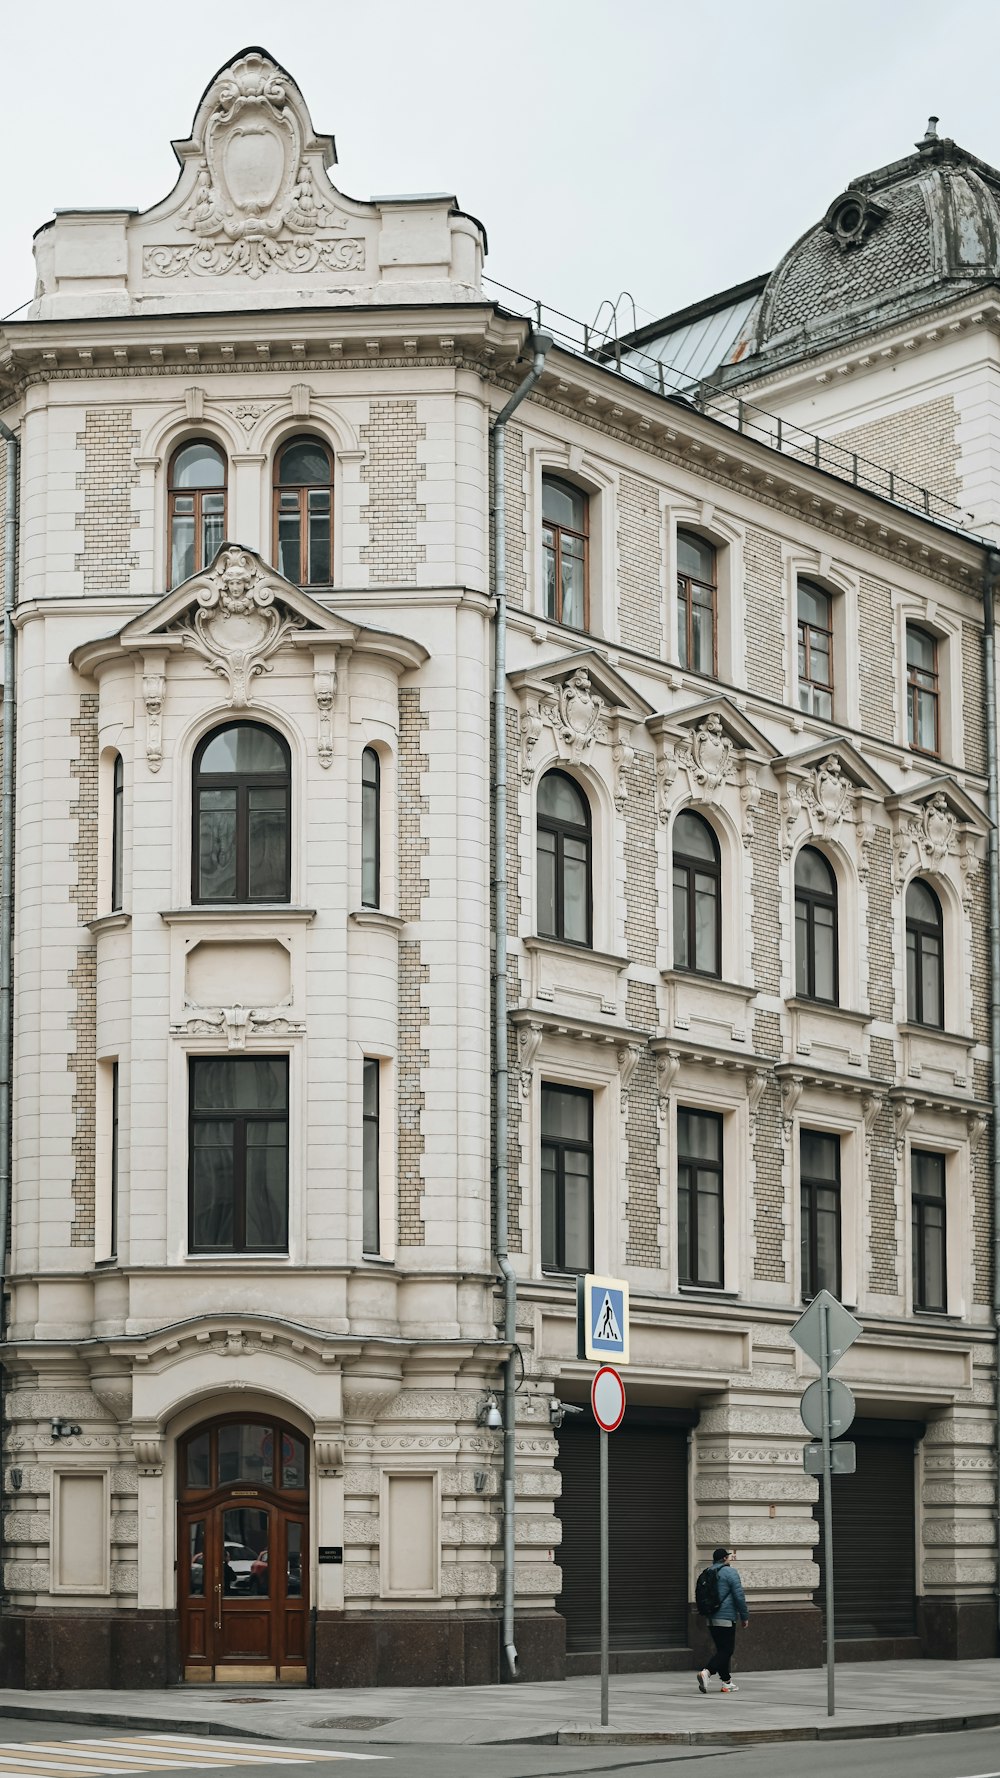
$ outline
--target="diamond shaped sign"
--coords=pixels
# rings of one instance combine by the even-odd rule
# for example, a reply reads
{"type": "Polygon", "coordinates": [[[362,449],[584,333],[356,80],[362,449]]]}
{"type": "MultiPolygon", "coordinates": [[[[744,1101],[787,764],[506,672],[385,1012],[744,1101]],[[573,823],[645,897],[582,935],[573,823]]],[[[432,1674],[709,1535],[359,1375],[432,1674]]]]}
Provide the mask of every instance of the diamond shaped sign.
{"type": "Polygon", "coordinates": [[[821,1362],[821,1319],[823,1307],[828,1309],[828,1367],[832,1370],[863,1331],[862,1325],[829,1291],[821,1290],[790,1330],[792,1340],[818,1367],[821,1362]]]}

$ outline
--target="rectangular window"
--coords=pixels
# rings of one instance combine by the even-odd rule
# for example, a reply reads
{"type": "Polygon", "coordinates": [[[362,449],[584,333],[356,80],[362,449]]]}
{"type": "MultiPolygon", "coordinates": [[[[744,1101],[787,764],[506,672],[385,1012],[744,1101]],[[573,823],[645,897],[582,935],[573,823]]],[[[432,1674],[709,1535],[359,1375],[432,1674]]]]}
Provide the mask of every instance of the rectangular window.
{"type": "Polygon", "coordinates": [[[832,599],[822,588],[810,581],[800,578],[797,591],[798,643],[798,694],[800,709],[827,719],[833,717],[833,642],[832,599]]]}
{"type": "Polygon", "coordinates": [[[287,1252],[288,1194],[288,1057],[215,1057],[192,1058],[189,1065],[189,1189],[190,1251],[195,1252],[287,1252]]]}
{"type": "Polygon", "coordinates": [[[110,1241],[109,1258],[117,1258],[118,1248],[119,1182],[119,1063],[116,1059],[111,1066],[111,1144],[110,1167],[110,1241]]]}
{"type": "Polygon", "coordinates": [[[586,1090],[543,1084],[541,1092],[541,1171],[542,1263],[545,1270],[564,1272],[588,1272],[593,1266],[593,1094],[586,1090]]]}
{"type": "Polygon", "coordinates": [[[680,1283],[721,1286],[723,1282],[723,1129],[721,1115],[679,1108],[677,1115],[678,1260],[680,1283]]]}
{"type": "Polygon", "coordinates": [[[943,1312],[947,1309],[945,1157],[939,1153],[911,1150],[911,1206],[913,1305],[917,1310],[943,1312]]]}
{"type": "Polygon", "coordinates": [[[907,624],[906,636],[907,658],[907,738],[910,748],[937,756],[940,750],[938,646],[935,638],[916,626],[907,624]]]}
{"type": "Polygon", "coordinates": [[[837,1136],[809,1130],[800,1130],[801,1249],[802,1297],[810,1299],[825,1287],[839,1298],[841,1273],[841,1227],[840,1140],[837,1136]]]}
{"type": "Polygon", "coordinates": [[[111,883],[111,912],[121,911],[123,904],[124,836],[123,806],[124,800],[123,765],[121,755],[116,755],[113,770],[112,848],[111,883]]]}
{"type": "Polygon", "coordinates": [[[378,1254],[380,1250],[379,1190],[380,1153],[379,1149],[380,1091],[380,1062],[375,1059],[365,1059],[363,1065],[363,1175],[362,1179],[363,1251],[369,1254],[378,1254]]]}

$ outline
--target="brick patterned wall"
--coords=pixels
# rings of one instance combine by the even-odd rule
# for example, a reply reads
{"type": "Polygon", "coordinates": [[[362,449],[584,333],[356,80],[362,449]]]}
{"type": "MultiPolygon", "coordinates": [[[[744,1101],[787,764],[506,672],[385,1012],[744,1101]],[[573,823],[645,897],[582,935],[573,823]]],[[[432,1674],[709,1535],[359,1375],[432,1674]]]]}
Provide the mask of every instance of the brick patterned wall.
{"type": "MultiPolygon", "coordinates": [[[[425,1104],[420,1071],[429,1064],[429,1053],[421,1047],[422,1009],[421,986],[429,980],[429,970],[423,962],[419,940],[400,940],[398,965],[399,1023],[398,1090],[398,1238],[400,1246],[422,1246],[425,1231],[421,1215],[423,1135],[420,1116],[425,1104]]],[[[414,688],[401,688],[399,695],[399,905],[402,918],[417,921],[428,886],[421,874],[420,861],[430,848],[422,832],[421,816],[428,811],[428,799],[421,794],[420,780],[423,763],[419,737],[429,726],[429,718],[420,705],[419,692],[414,688]]]]}
{"type": "Polygon", "coordinates": [[[896,684],[892,599],[891,588],[883,582],[862,576],[859,585],[860,702],[860,726],[868,733],[890,740],[895,738],[893,689],[896,684]]]}
{"type": "Polygon", "coordinates": [[[855,451],[870,461],[892,470],[954,502],[960,502],[956,465],[959,453],[956,438],[958,416],[953,397],[941,396],[933,400],[834,434],[836,443],[848,451],[855,451]]]}
{"type": "MultiPolygon", "coordinates": [[[[517,711],[508,708],[506,712],[507,774],[506,831],[507,855],[507,931],[509,936],[518,935],[521,910],[521,900],[519,891],[520,857],[519,760],[519,716],[517,711]]],[[[495,876],[495,853],[491,860],[491,874],[495,876]]],[[[494,748],[493,776],[495,777],[495,752],[494,748]]],[[[491,915],[495,923],[495,904],[491,915]]]]}
{"type": "Polygon", "coordinates": [[[655,835],[656,821],[654,797],[655,759],[653,754],[637,750],[630,776],[629,795],[625,805],[626,838],[625,843],[626,873],[626,951],[631,960],[644,965],[654,965],[656,960],[656,856],[655,835]]]}
{"type": "MultiPolygon", "coordinates": [[[[660,1266],[657,1149],[657,1076],[655,1058],[645,1045],[629,1082],[626,1126],[628,1145],[626,1177],[627,1205],[626,1263],[651,1267],[660,1266]]],[[[657,1020],[655,987],[651,984],[631,981],[627,991],[627,1017],[630,1025],[650,1031],[655,1028],[657,1020]]]]}
{"type": "MultiPolygon", "coordinates": [[[[972,1156],[971,1175],[973,1222],[973,1301],[978,1306],[990,1307],[993,1299],[993,1259],[992,1144],[997,1138],[991,1119],[989,1128],[972,1156]]],[[[988,1099],[990,1091],[989,1062],[975,1062],[975,1090],[978,1097],[988,1099]]]]}
{"type": "Polygon", "coordinates": [[[525,484],[526,461],[521,427],[507,425],[505,437],[504,481],[506,496],[506,552],[507,597],[510,604],[523,608],[526,603],[526,550],[527,540],[525,526],[526,505],[525,484]]]}
{"type": "MultiPolygon", "coordinates": [[[[752,1124],[753,1153],[755,1168],[755,1193],[753,1213],[755,1255],[754,1260],[754,1278],[764,1281],[785,1283],[785,1263],[783,1255],[784,1217],[783,1148],[780,1086],[770,1074],[752,1124]]],[[[780,1018],[775,1012],[757,1011],[754,1023],[754,1050],[757,1055],[778,1059],[781,1049],[780,1018]]]]}
{"type": "Polygon", "coordinates": [[[962,640],[962,678],[965,764],[971,770],[985,773],[987,769],[984,706],[983,661],[982,629],[972,624],[964,624],[962,640]]]}
{"type": "Polygon", "coordinates": [[[369,565],[371,584],[415,584],[417,566],[426,560],[425,546],[417,542],[417,524],[426,517],[425,507],[416,500],[420,473],[416,445],[426,436],[426,428],[418,422],[416,401],[409,399],[372,400],[369,422],[360,427],[360,438],[369,450],[360,473],[370,492],[366,512],[370,540],[361,548],[361,559],[369,565]]]}
{"type": "Polygon", "coordinates": [[[778,994],[780,987],[779,872],[779,809],[777,793],[763,789],[754,816],[754,835],[751,845],[753,884],[752,945],[753,978],[759,991],[772,994],[778,994]]]}
{"type": "Polygon", "coordinates": [[[621,639],[627,645],[657,657],[661,657],[664,631],[662,526],[658,490],[654,484],[643,478],[623,473],[620,481],[618,503],[619,522],[618,541],[619,556],[618,603],[621,639]]]}
{"type": "Polygon", "coordinates": [[[76,437],[76,447],[84,451],[84,468],[76,476],[76,486],[84,492],[84,508],[76,526],[83,534],[83,547],[74,560],[77,571],[82,571],[85,591],[129,590],[130,570],[138,566],[139,555],[129,549],[132,533],[141,521],[132,511],[129,491],[140,479],[133,461],[140,445],[140,434],[132,429],[132,411],[124,406],[86,410],[84,429],[76,437]]]}
{"type": "MultiPolygon", "coordinates": [[[[892,853],[892,837],[888,828],[876,826],[872,835],[868,881],[868,993],[872,1018],[893,1023],[895,1014],[894,995],[894,975],[892,853]]],[[[891,1080],[895,1078],[894,1062],[890,1053],[886,1075],[880,1077],[891,1080]]],[[[874,1072],[874,1058],[871,1065],[874,1072]]]]}
{"type": "Polygon", "coordinates": [[[785,694],[784,654],[785,616],[781,552],[778,538],[750,526],[747,530],[744,553],[745,600],[744,614],[748,682],[750,689],[780,700],[785,694]]]}
{"type": "MultiPolygon", "coordinates": [[[[876,1292],[894,1295],[900,1288],[895,1192],[897,1162],[892,1104],[884,1103],[877,1114],[871,1135],[866,1144],[866,1169],[869,1199],[868,1208],[870,1229],[869,1248],[869,1287],[876,1292]]],[[[892,1083],[895,1075],[894,1047],[890,1039],[873,1036],[870,1040],[870,1073],[876,1079],[892,1083]]]]}
{"type": "MultiPolygon", "coordinates": [[[[522,1158],[521,1141],[522,1110],[524,1103],[521,1093],[521,1080],[518,1058],[517,1031],[508,1026],[508,1234],[509,1246],[512,1251],[523,1251],[523,1235],[521,1225],[522,1196],[520,1171],[522,1158]]],[[[522,994],[517,958],[508,958],[508,1004],[515,1004],[522,994]]],[[[495,1063],[495,1043],[492,1054],[495,1063]]]]}
{"type": "MultiPolygon", "coordinates": [[[[67,1060],[67,1070],[76,1077],[72,1103],[76,1127],[71,1143],[74,1166],[72,1192],[74,1213],[70,1239],[73,1246],[91,1246],[94,1239],[96,1194],[96,952],[92,939],[79,947],[76,967],[68,973],[68,984],[75,994],[75,1009],[67,1022],[77,1041],[67,1060]]],[[[98,854],[98,695],[87,693],[80,698],[80,716],[71,721],[71,733],[79,742],[78,758],[71,763],[70,774],[79,784],[76,807],[77,839],[71,847],[71,855],[76,864],[76,879],[69,892],[82,925],[96,917],[98,854]]]]}
{"type": "Polygon", "coordinates": [[[6,487],[7,465],[7,452],[5,443],[0,440],[0,565],[4,559],[6,515],[6,487]]]}

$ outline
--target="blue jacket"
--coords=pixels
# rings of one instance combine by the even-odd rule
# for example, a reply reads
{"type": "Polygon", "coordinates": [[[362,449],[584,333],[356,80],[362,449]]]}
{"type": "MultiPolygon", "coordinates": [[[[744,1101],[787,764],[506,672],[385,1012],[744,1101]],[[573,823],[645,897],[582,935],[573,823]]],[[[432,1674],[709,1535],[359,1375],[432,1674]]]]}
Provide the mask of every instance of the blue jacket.
{"type": "Polygon", "coordinates": [[[718,1608],[712,1615],[711,1623],[727,1622],[747,1621],[749,1615],[744,1591],[738,1571],[728,1564],[717,1564],[720,1593],[720,1602],[718,1608]]]}

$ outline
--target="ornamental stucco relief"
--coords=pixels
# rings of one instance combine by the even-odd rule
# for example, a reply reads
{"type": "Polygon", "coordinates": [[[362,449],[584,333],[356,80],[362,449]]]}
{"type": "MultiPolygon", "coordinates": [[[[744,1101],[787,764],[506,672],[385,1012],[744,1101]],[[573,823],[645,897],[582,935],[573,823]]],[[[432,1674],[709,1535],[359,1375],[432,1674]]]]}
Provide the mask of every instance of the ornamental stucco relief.
{"type": "Polygon", "coordinates": [[[247,708],[252,700],[253,681],[271,669],[270,658],[292,632],[305,628],[305,618],[277,599],[275,589],[252,556],[237,546],[225,549],[197,593],[195,606],[171,627],[186,645],[203,655],[208,669],[223,678],[229,686],[228,707],[237,711],[247,708]]]}

